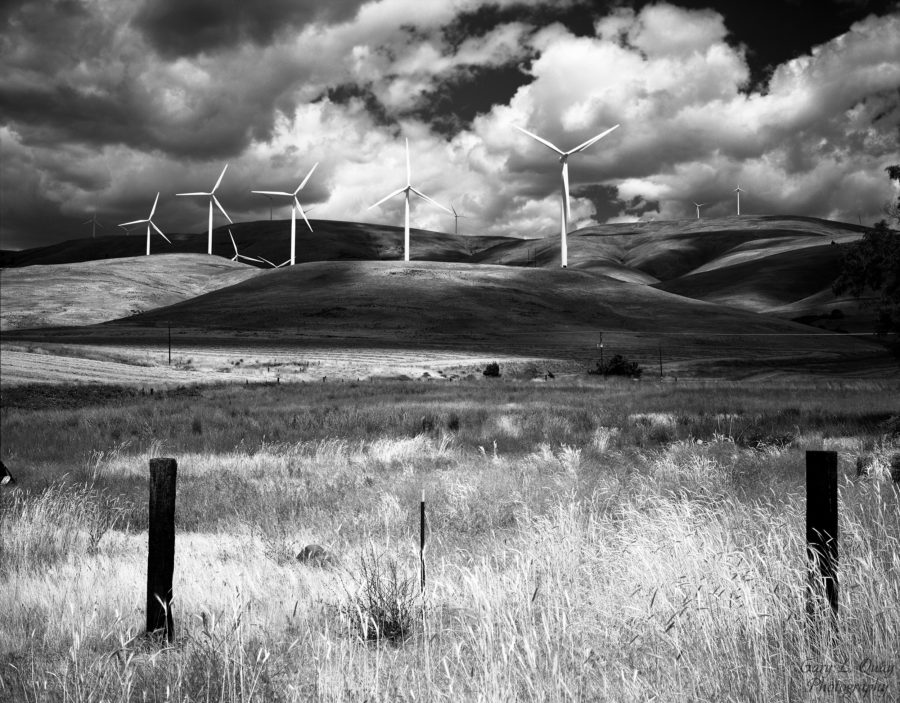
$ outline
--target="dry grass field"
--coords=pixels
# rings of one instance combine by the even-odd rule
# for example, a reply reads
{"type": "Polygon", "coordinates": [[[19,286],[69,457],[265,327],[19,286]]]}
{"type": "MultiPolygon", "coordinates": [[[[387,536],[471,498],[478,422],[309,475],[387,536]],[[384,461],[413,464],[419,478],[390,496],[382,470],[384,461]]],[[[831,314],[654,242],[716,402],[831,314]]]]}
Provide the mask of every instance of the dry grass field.
{"type": "Polygon", "coordinates": [[[443,383],[386,381],[178,388],[148,396],[131,386],[5,386],[0,411],[4,459],[19,483],[0,488],[0,699],[12,701],[594,701],[891,701],[900,697],[900,493],[887,474],[888,459],[900,449],[900,389],[895,382],[742,383],[697,381],[664,384],[581,378],[540,384],[506,378],[443,383]],[[825,448],[839,452],[840,612],[837,631],[808,624],[805,615],[804,450],[825,448]],[[173,644],[165,646],[142,637],[145,590],[148,459],[175,456],[179,463],[173,644]],[[418,589],[418,502],[424,490],[428,509],[425,594],[418,589]],[[299,563],[294,556],[310,543],[322,544],[337,557],[334,564],[299,563]],[[873,461],[869,478],[855,479],[855,461],[862,454],[873,461]]]}

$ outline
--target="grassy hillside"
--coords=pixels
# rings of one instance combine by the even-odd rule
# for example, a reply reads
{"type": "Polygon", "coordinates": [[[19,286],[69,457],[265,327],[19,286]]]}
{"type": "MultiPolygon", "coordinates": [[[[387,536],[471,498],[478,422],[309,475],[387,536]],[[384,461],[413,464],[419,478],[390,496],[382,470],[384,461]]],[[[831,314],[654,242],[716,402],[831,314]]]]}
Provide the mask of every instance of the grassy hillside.
{"type": "Polygon", "coordinates": [[[260,273],[258,269],[217,257],[194,254],[151,255],[68,264],[38,265],[0,270],[0,330],[90,324],[127,316],[150,309],[169,305],[223,287],[238,283],[260,273]]]}

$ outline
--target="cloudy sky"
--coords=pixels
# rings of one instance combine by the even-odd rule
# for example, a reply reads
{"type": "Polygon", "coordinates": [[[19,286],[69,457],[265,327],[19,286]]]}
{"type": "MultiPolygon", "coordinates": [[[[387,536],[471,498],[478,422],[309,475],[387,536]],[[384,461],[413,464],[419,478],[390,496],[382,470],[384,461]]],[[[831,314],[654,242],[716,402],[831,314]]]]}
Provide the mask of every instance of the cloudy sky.
{"type": "MultiPolygon", "coordinates": [[[[705,202],[708,216],[733,214],[735,185],[742,185],[744,213],[798,214],[871,224],[894,192],[883,167],[900,159],[900,6],[888,0],[789,0],[778,2],[458,0],[267,0],[0,0],[0,248],[25,248],[91,234],[82,222],[94,213],[108,225],[145,216],[157,191],[162,191],[156,222],[167,231],[204,231],[206,214],[202,199],[174,198],[174,192],[210,189],[226,161],[230,165],[218,194],[235,221],[269,218],[269,203],[250,189],[293,190],[315,161],[320,163],[301,200],[315,206],[313,217],[401,224],[401,198],[369,211],[367,207],[405,182],[403,138],[410,140],[414,184],[436,200],[467,215],[460,231],[515,236],[538,236],[558,229],[559,166],[550,151],[511,128],[520,125],[567,149],[619,122],[620,128],[571,161],[573,227],[591,223],[692,216],[692,201],[705,202]]],[[[453,219],[421,200],[413,207],[413,226],[452,231],[453,219]]]]}

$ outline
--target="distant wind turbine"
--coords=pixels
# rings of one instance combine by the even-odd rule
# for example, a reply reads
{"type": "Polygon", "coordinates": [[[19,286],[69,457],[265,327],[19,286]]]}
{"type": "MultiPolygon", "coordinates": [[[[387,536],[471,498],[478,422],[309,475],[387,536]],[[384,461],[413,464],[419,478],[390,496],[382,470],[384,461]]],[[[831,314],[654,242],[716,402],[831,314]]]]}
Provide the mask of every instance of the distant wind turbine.
{"type": "Polygon", "coordinates": [[[697,219],[700,219],[700,208],[705,205],[705,203],[701,203],[693,202],[696,208],[696,215],[697,219]]]}
{"type": "Polygon", "coordinates": [[[99,226],[101,229],[105,227],[97,220],[96,216],[96,212],[94,212],[91,218],[81,223],[82,225],[87,224],[92,224],[92,238],[96,238],[96,228],[99,226]]]}
{"type": "Polygon", "coordinates": [[[561,215],[561,264],[563,268],[567,267],[567,238],[568,221],[571,215],[569,197],[568,159],[571,155],[581,152],[589,147],[619,127],[619,123],[609,129],[597,135],[568,151],[563,151],[550,142],[524,129],[514,125],[516,129],[551,149],[559,155],[559,161],[562,165],[562,192],[561,215]]]}
{"type": "Polygon", "coordinates": [[[290,257],[288,261],[292,267],[295,263],[296,237],[296,214],[298,210],[312,233],[313,230],[297,197],[297,195],[304,187],[317,167],[319,162],[316,162],[298,187],[292,192],[266,191],[253,190],[252,193],[268,196],[279,196],[291,198],[291,238],[290,257]]]}
{"type": "Polygon", "coordinates": [[[161,230],[153,223],[152,218],[155,212],[159,197],[159,192],[158,192],[150,212],[149,216],[145,219],[122,223],[118,226],[125,227],[132,225],[147,223],[146,248],[146,255],[150,256],[151,227],[169,243],[171,244],[171,242],[161,230]]]}
{"type": "Polygon", "coordinates": [[[213,210],[214,203],[232,225],[233,222],[214,194],[221,182],[227,169],[228,165],[227,162],[213,188],[210,192],[202,192],[176,193],[177,196],[209,196],[208,225],[208,254],[212,255],[213,210]]]}
{"type": "Polygon", "coordinates": [[[400,194],[404,194],[405,204],[404,231],[404,261],[408,262],[410,259],[410,227],[409,223],[410,207],[410,191],[431,203],[451,214],[452,212],[412,186],[408,139],[406,139],[406,157],[407,185],[392,192],[368,208],[369,209],[376,207],[393,197],[400,194]]]}
{"type": "Polygon", "coordinates": [[[458,219],[461,218],[468,219],[468,217],[464,215],[458,214],[455,208],[451,202],[452,213],[455,219],[455,234],[458,234],[458,219]]]}
{"type": "Polygon", "coordinates": [[[260,263],[262,262],[261,259],[253,258],[242,255],[240,255],[234,238],[230,228],[229,227],[228,231],[230,239],[234,249],[234,255],[231,259],[231,261],[237,261],[240,259],[247,261],[252,261],[260,263]]]}
{"type": "Polygon", "coordinates": [[[737,215],[740,216],[740,193],[745,191],[741,189],[739,185],[738,185],[734,192],[736,192],[737,202],[737,215]]]}

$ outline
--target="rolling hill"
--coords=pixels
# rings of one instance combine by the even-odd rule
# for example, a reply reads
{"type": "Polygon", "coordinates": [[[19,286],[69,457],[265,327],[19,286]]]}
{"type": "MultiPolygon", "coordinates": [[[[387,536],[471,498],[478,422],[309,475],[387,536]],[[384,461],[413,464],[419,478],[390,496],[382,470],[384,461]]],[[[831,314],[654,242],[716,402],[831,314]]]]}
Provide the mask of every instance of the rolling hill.
{"type": "Polygon", "coordinates": [[[0,330],[83,325],[115,319],[189,299],[219,288],[229,286],[261,273],[258,269],[218,257],[195,254],[172,254],[167,255],[120,258],[71,264],[37,265],[0,270],[0,330]]]}
{"type": "MultiPolygon", "coordinates": [[[[255,268],[197,254],[158,255],[40,266],[35,263],[87,256],[103,243],[100,237],[19,253],[3,273],[4,328],[47,325],[90,325],[86,327],[4,334],[5,338],[116,344],[128,339],[158,338],[158,327],[171,323],[198,345],[243,343],[336,344],[353,347],[467,350],[559,358],[593,355],[599,334],[619,334],[620,350],[647,357],[666,346],[668,357],[729,363],[843,363],[884,356],[880,346],[841,336],[819,336],[814,329],[776,318],[796,318],[826,326],[864,330],[868,321],[854,301],[836,301],[830,292],[843,248],[860,237],[865,228],[812,218],[748,216],[705,220],[664,221],[592,226],[569,234],[569,270],[559,270],[557,235],[531,240],[497,237],[469,237],[414,230],[412,236],[413,263],[401,263],[401,228],[319,220],[314,233],[298,228],[298,266],[276,270],[255,268]],[[100,326],[92,323],[121,318],[100,326]]],[[[281,262],[288,253],[287,222],[240,223],[231,227],[242,253],[281,262]]],[[[205,247],[205,235],[175,235],[173,247],[205,247]]],[[[234,254],[223,228],[216,231],[216,253],[234,254]]],[[[138,238],[118,237],[115,246],[138,244],[138,238]]]]}

